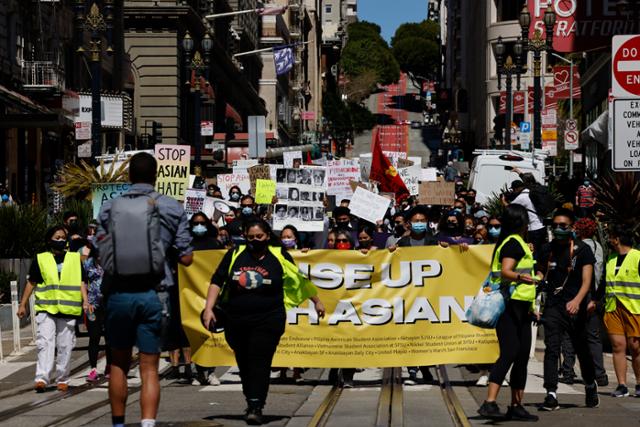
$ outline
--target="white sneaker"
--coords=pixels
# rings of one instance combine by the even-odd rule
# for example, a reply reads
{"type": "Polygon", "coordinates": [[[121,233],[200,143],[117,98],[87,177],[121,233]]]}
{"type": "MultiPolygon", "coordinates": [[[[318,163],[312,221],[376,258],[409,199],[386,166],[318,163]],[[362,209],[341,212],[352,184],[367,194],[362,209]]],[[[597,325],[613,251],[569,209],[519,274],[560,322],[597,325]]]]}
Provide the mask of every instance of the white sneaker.
{"type": "Polygon", "coordinates": [[[509,384],[507,380],[505,378],[502,383],[502,386],[509,386],[509,384]]]}
{"type": "Polygon", "coordinates": [[[209,385],[217,386],[221,384],[221,383],[217,376],[212,372],[207,378],[209,383],[209,385]]]}
{"type": "Polygon", "coordinates": [[[480,376],[476,383],[476,386],[482,387],[486,387],[488,384],[488,377],[487,375],[483,375],[481,376],[480,376]]]}

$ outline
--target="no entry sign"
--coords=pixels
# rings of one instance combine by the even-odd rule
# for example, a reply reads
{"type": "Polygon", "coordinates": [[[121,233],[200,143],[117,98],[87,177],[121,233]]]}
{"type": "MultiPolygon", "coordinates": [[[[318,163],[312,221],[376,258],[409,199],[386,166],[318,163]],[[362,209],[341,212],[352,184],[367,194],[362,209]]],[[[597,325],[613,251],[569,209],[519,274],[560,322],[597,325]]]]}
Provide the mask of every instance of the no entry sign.
{"type": "Polygon", "coordinates": [[[613,37],[612,48],[612,81],[613,97],[620,98],[640,97],[640,35],[634,35],[630,36],[617,36],[613,37]]]}

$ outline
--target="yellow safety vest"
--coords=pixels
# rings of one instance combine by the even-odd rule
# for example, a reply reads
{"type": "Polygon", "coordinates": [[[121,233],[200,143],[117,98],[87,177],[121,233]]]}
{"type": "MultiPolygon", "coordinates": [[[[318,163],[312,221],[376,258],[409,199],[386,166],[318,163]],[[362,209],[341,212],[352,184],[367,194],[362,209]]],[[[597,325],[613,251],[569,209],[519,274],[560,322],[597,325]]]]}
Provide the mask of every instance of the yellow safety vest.
{"type": "MultiPolygon", "coordinates": [[[[528,274],[533,277],[535,273],[534,270],[535,262],[531,250],[521,236],[514,234],[506,238],[496,251],[492,262],[491,275],[491,283],[499,285],[504,283],[501,273],[502,267],[500,260],[500,254],[503,247],[509,240],[514,239],[522,246],[525,254],[523,258],[518,262],[514,271],[520,274],[528,274]]],[[[511,299],[529,302],[534,302],[536,297],[536,289],[535,284],[531,284],[514,281],[507,284],[516,288],[511,295],[511,299]]]]}
{"type": "Polygon", "coordinates": [[[37,260],[44,283],[38,283],[35,290],[35,310],[38,312],[42,311],[54,314],[60,314],[74,316],[80,316],[82,313],[82,296],[81,292],[82,274],[81,259],[79,253],[67,252],[64,259],[62,269],[59,275],[56,262],[51,252],[44,252],[37,255],[37,260]]]}
{"type": "Polygon", "coordinates": [[[611,256],[607,262],[606,267],[606,286],[605,290],[606,294],[605,307],[605,312],[611,312],[615,310],[617,301],[620,301],[627,310],[636,315],[640,314],[640,274],[638,270],[638,265],[640,261],[640,251],[635,249],[631,249],[626,256],[616,276],[616,268],[618,256],[617,254],[611,256]]]}
{"type": "MultiPolygon", "coordinates": [[[[284,304],[286,309],[296,307],[309,298],[317,295],[317,290],[315,286],[307,277],[303,275],[295,264],[287,260],[282,254],[280,247],[269,246],[269,250],[279,261],[283,269],[283,282],[284,304]]],[[[229,268],[229,276],[231,276],[234,263],[240,254],[246,249],[246,245],[240,245],[233,253],[229,268]]],[[[223,293],[227,295],[220,297],[223,302],[228,298],[228,293],[223,293]]]]}

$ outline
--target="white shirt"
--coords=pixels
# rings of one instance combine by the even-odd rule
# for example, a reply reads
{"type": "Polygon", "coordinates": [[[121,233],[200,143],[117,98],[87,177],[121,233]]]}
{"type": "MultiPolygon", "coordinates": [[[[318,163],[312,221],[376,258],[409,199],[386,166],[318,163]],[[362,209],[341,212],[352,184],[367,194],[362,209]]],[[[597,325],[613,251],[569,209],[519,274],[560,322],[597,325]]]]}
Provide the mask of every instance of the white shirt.
{"type": "Polygon", "coordinates": [[[512,202],[512,204],[517,204],[522,206],[526,209],[528,214],[529,220],[528,231],[535,231],[543,228],[544,226],[540,219],[534,206],[529,196],[529,189],[524,189],[512,202]]]}

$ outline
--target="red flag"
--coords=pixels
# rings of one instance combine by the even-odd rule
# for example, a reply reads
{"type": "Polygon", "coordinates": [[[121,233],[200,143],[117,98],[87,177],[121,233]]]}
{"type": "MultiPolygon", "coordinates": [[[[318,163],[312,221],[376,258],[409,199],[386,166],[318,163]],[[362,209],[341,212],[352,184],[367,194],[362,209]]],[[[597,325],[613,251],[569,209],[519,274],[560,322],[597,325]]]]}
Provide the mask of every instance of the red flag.
{"type": "Polygon", "coordinates": [[[374,144],[372,158],[370,173],[370,179],[379,183],[379,188],[381,192],[389,192],[394,193],[397,201],[399,201],[411,195],[405,184],[389,160],[384,154],[380,145],[379,132],[377,132],[374,144]]]}
{"type": "Polygon", "coordinates": [[[313,164],[312,163],[312,160],[310,152],[307,152],[306,160],[306,164],[309,165],[313,164]]]}

